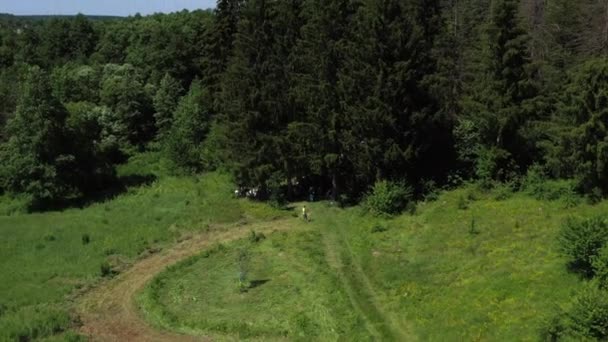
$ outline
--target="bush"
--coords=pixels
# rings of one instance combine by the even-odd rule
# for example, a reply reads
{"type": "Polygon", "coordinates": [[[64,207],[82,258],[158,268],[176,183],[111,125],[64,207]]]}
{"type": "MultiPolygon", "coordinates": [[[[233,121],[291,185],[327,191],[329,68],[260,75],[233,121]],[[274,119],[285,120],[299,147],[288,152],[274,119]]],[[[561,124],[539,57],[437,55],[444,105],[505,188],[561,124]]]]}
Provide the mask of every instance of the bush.
{"type": "Polygon", "coordinates": [[[541,329],[541,341],[557,341],[561,339],[566,334],[567,330],[565,315],[562,313],[552,317],[544,323],[541,329]]]}
{"type": "Polygon", "coordinates": [[[251,243],[256,243],[262,241],[266,239],[266,236],[262,233],[257,233],[253,230],[251,230],[250,234],[249,239],[251,243]]]}
{"type": "Polygon", "coordinates": [[[561,199],[565,200],[567,206],[577,204],[578,196],[574,190],[575,186],[574,182],[570,180],[548,180],[543,170],[540,166],[534,164],[528,171],[522,182],[522,191],[538,200],[542,200],[553,201],[561,199]]]}
{"type": "Polygon", "coordinates": [[[102,277],[111,277],[115,275],[115,273],[112,267],[108,261],[104,261],[100,266],[100,273],[102,277]]]}
{"type": "Polygon", "coordinates": [[[404,210],[412,199],[413,195],[413,191],[411,187],[399,182],[384,181],[376,182],[371,192],[366,197],[364,205],[366,209],[376,215],[393,215],[398,214],[404,210]]]}
{"type": "Polygon", "coordinates": [[[503,183],[501,184],[496,186],[494,190],[494,199],[498,201],[502,201],[507,199],[511,197],[513,194],[513,185],[508,183],[503,183]]]}
{"type": "Polygon", "coordinates": [[[581,203],[581,197],[573,191],[569,193],[564,195],[561,200],[565,209],[573,208],[577,206],[581,203]]]}
{"type": "Polygon", "coordinates": [[[596,187],[595,186],[587,195],[587,199],[588,203],[594,205],[602,201],[603,197],[603,194],[600,188],[596,187]]]}
{"type": "Polygon", "coordinates": [[[544,171],[540,165],[536,164],[530,167],[522,181],[521,187],[523,191],[533,196],[538,193],[542,191],[542,187],[547,180],[544,171]]]}
{"type": "Polygon", "coordinates": [[[511,180],[515,177],[517,168],[509,152],[498,147],[480,149],[478,157],[476,161],[475,170],[476,175],[479,181],[480,186],[485,189],[491,189],[494,185],[496,181],[502,182],[511,180]]]}
{"type": "Polygon", "coordinates": [[[428,181],[423,181],[422,185],[422,189],[424,194],[424,200],[430,202],[436,201],[439,197],[440,193],[440,190],[437,185],[435,181],[431,180],[426,180],[428,181]]]}
{"type": "Polygon", "coordinates": [[[388,230],[388,228],[384,226],[379,224],[375,224],[371,229],[371,233],[379,233],[384,232],[388,230]]]}
{"type": "Polygon", "coordinates": [[[608,289],[608,243],[600,250],[598,254],[594,259],[592,263],[593,271],[595,276],[598,281],[600,287],[604,289],[608,289]]]}
{"type": "Polygon", "coordinates": [[[604,217],[601,216],[583,220],[577,220],[569,219],[563,226],[560,235],[560,243],[562,251],[569,256],[571,267],[575,270],[583,273],[588,276],[592,276],[594,273],[592,265],[595,259],[599,254],[601,249],[605,246],[608,239],[608,225],[604,217]]]}
{"type": "Polygon", "coordinates": [[[574,300],[573,306],[568,314],[569,329],[577,335],[588,338],[593,338],[599,340],[606,340],[608,337],[608,294],[605,290],[599,289],[593,284],[588,284],[574,300]]]}

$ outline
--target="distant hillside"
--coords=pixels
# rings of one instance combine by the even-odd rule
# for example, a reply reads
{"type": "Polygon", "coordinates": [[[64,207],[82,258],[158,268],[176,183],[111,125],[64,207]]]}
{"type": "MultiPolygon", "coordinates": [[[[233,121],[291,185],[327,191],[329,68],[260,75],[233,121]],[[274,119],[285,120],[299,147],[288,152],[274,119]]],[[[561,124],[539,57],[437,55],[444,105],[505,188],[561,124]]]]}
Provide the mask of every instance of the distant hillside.
{"type": "MultiPolygon", "coordinates": [[[[44,20],[54,18],[69,18],[77,16],[75,15],[25,15],[19,16],[21,15],[0,14],[0,16],[10,16],[21,19],[32,20],[44,20]]],[[[120,16],[91,15],[85,15],[88,19],[93,20],[111,20],[124,18],[120,16]]]]}

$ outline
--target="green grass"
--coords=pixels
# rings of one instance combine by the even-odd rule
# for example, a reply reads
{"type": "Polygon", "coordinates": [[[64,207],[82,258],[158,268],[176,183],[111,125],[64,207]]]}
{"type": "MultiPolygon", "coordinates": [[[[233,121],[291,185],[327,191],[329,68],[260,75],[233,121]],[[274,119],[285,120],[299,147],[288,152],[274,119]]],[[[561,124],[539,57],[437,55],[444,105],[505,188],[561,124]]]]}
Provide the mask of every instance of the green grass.
{"type": "Polygon", "coordinates": [[[359,316],[353,313],[348,295],[336,275],[326,261],[322,233],[306,231],[293,233],[275,232],[256,244],[247,240],[217,247],[171,268],[155,279],[138,298],[139,304],[150,320],[158,326],[196,335],[210,335],[220,339],[227,337],[264,340],[286,338],[298,340],[335,340],[341,337],[353,340],[369,340],[371,337],[363,325],[359,316]],[[246,249],[249,254],[249,281],[255,286],[242,293],[238,285],[238,252],[246,249]]]}
{"type": "Polygon", "coordinates": [[[359,208],[339,209],[323,203],[308,206],[313,220],[309,226],[314,242],[303,241],[300,236],[282,236],[281,250],[274,250],[272,238],[257,248],[255,277],[273,280],[254,292],[241,295],[236,291],[236,245],[207,257],[201,256],[174,268],[160,276],[139,299],[145,313],[152,322],[165,328],[198,334],[224,332],[233,337],[285,336],[296,339],[304,334],[312,339],[333,340],[339,336],[348,340],[365,339],[388,340],[489,340],[493,341],[538,340],[542,328],[581,286],[582,281],[567,270],[565,258],[559,253],[556,239],[562,222],[569,216],[584,217],[607,211],[608,202],[596,206],[580,205],[566,210],[563,202],[541,202],[520,193],[496,201],[497,193],[470,195],[474,188],[468,187],[442,194],[437,201],[419,204],[417,214],[381,220],[367,215],[359,208]],[[325,307],[334,293],[340,293],[340,306],[334,303],[326,308],[336,320],[328,321],[320,313],[313,316],[330,323],[329,327],[343,326],[343,330],[336,336],[319,327],[313,331],[297,330],[297,318],[285,313],[291,308],[325,307]],[[278,322],[266,317],[270,308],[277,311],[278,322]],[[314,277],[314,284],[302,283],[302,275],[314,277]],[[459,209],[460,198],[468,198],[467,209],[459,209]],[[339,312],[352,312],[353,318],[345,319],[339,312]],[[359,320],[358,330],[351,331],[355,319],[359,320]],[[183,302],[196,296],[198,303],[183,302]]]}
{"type": "Polygon", "coordinates": [[[116,198],[81,209],[69,209],[64,211],[33,214],[15,214],[11,216],[0,216],[0,305],[0,341],[17,339],[21,337],[35,338],[56,334],[68,328],[71,323],[68,313],[71,297],[78,289],[92,285],[100,279],[100,265],[107,260],[120,269],[150,249],[161,247],[192,231],[211,229],[217,224],[265,220],[286,214],[268,206],[232,199],[232,187],[229,177],[219,174],[211,174],[200,177],[169,177],[161,163],[155,162],[159,156],[151,153],[136,157],[118,171],[124,176],[147,170],[157,178],[152,184],[133,188],[116,198]],[[88,244],[83,243],[84,233],[91,237],[88,244]]]}
{"type": "Polygon", "coordinates": [[[336,227],[350,244],[353,255],[376,290],[378,300],[386,315],[395,317],[395,321],[412,327],[420,340],[537,340],[543,324],[556,313],[556,308],[567,304],[571,296],[580,286],[580,279],[566,270],[566,260],[560,255],[556,241],[560,225],[567,216],[586,216],[606,211],[607,203],[594,207],[584,205],[565,210],[561,202],[540,202],[518,194],[506,200],[494,201],[495,194],[488,194],[478,201],[471,202],[466,210],[458,209],[458,201],[472,189],[461,189],[443,194],[436,202],[420,204],[416,216],[406,215],[381,223],[388,228],[385,232],[371,233],[378,220],[363,216],[357,208],[341,212],[335,209],[319,208],[318,213],[320,229],[327,229],[327,224],[336,227]],[[471,229],[473,219],[475,228],[471,229]]]}
{"type": "MultiPolygon", "coordinates": [[[[346,340],[537,340],[544,324],[578,292],[583,281],[566,269],[566,260],[558,251],[557,236],[562,222],[569,217],[588,217],[607,212],[608,201],[592,206],[576,201],[540,201],[523,194],[507,194],[504,189],[483,195],[470,186],[441,194],[435,202],[419,203],[416,215],[403,215],[391,219],[371,217],[357,207],[343,210],[322,202],[308,206],[312,220],[304,232],[275,233],[253,246],[248,240],[232,243],[172,267],[155,279],[138,299],[146,318],[158,327],[220,338],[346,340]],[[236,252],[247,245],[251,250],[250,280],[270,280],[244,293],[237,292],[236,252]]],[[[290,214],[267,205],[231,198],[233,187],[228,176],[215,173],[197,177],[171,177],[157,154],[149,153],[135,157],[119,169],[120,176],[140,175],[154,180],[151,184],[134,186],[115,198],[80,209],[24,215],[21,200],[0,197],[0,341],[24,338],[54,341],[79,339],[69,331],[73,323],[69,314],[74,296],[101,280],[101,264],[109,261],[118,271],[152,250],[173,244],[184,235],[226,224],[266,221],[290,214]],[[83,243],[85,233],[91,241],[83,243]]]]}

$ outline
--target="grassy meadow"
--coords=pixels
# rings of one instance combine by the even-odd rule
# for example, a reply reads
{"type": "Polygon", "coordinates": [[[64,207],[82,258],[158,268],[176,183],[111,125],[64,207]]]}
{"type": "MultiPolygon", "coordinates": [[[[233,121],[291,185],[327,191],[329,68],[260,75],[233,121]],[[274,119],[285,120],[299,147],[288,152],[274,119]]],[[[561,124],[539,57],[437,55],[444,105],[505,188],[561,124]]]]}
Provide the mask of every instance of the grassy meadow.
{"type": "MultiPolygon", "coordinates": [[[[0,341],[39,338],[68,330],[73,323],[69,313],[72,299],[78,292],[96,284],[101,278],[101,264],[108,264],[114,270],[118,271],[148,253],[152,253],[194,231],[213,229],[213,225],[271,219],[286,214],[262,204],[232,199],[232,187],[228,177],[217,174],[209,174],[203,177],[168,177],[156,154],[146,154],[134,158],[118,171],[121,176],[126,177],[138,174],[133,170],[150,170],[147,174],[139,175],[153,180],[147,185],[134,186],[115,198],[80,209],[68,209],[63,211],[31,214],[17,214],[0,216],[0,302],[0,341]]],[[[6,201],[5,208],[16,205],[6,201]]]]}
{"type": "Polygon", "coordinates": [[[492,192],[481,192],[473,185],[441,193],[435,201],[419,202],[415,212],[392,218],[377,218],[365,213],[361,207],[341,209],[327,202],[307,204],[313,221],[304,224],[293,212],[275,209],[265,204],[231,198],[233,187],[228,176],[214,173],[198,177],[170,177],[155,153],[137,156],[119,170],[122,177],[136,176],[150,181],[132,186],[116,197],[78,209],[32,214],[15,213],[19,201],[3,199],[1,209],[14,212],[0,218],[0,340],[79,340],[71,331],[78,323],[70,313],[75,297],[103,279],[103,264],[107,273],[118,272],[143,257],[190,235],[227,224],[269,221],[282,216],[294,220],[295,232],[274,232],[256,242],[245,240],[218,245],[161,273],[135,298],[147,322],[161,329],[225,339],[360,340],[475,340],[487,341],[538,340],[544,324],[565,306],[584,280],[569,272],[556,244],[559,227],[569,217],[587,217],[608,211],[608,201],[593,206],[582,203],[574,206],[558,201],[539,201],[518,193],[506,197],[492,192]],[[241,253],[247,254],[247,290],[239,291],[238,283],[241,253]],[[134,170],[149,170],[144,175],[134,170]]]}
{"type": "Polygon", "coordinates": [[[247,241],[214,249],[174,267],[161,275],[141,294],[138,300],[149,321],[161,327],[192,334],[226,334],[233,337],[261,339],[284,336],[294,340],[304,336],[335,341],[338,336],[351,340],[392,340],[415,339],[433,341],[463,340],[486,341],[538,340],[542,330],[559,309],[567,305],[572,295],[579,290],[582,280],[567,270],[565,258],[559,252],[557,237],[562,222],[569,217],[585,217],[605,212],[608,203],[591,206],[584,204],[571,208],[559,201],[538,201],[522,194],[516,194],[504,200],[496,200],[497,194],[480,192],[474,185],[442,194],[436,201],[419,203],[416,214],[407,214],[391,219],[374,218],[364,213],[361,208],[340,209],[323,202],[311,206],[312,221],[306,233],[273,236],[255,244],[247,241]],[[251,279],[264,279],[269,281],[245,293],[236,290],[238,268],[237,253],[244,246],[253,249],[251,279]],[[312,323],[304,324],[299,312],[310,312],[312,323]],[[346,312],[352,312],[360,321],[356,323],[346,312]],[[305,329],[311,325],[315,327],[311,332],[305,329]]]}
{"type": "Polygon", "coordinates": [[[584,216],[600,213],[606,209],[605,203],[597,207],[582,206],[567,210],[558,202],[540,202],[521,195],[499,202],[490,195],[482,196],[467,204],[467,209],[458,209],[461,198],[476,190],[470,188],[444,193],[437,201],[419,204],[417,215],[406,215],[382,222],[361,216],[356,209],[332,215],[333,209],[323,209],[319,216],[319,225],[336,229],[350,247],[350,251],[369,279],[378,296],[378,301],[389,315],[394,315],[399,322],[407,322],[419,339],[436,341],[455,340],[493,341],[538,340],[546,321],[555,315],[558,307],[567,305],[573,292],[578,291],[580,284],[578,277],[568,272],[565,260],[558,251],[557,236],[561,222],[569,216],[584,216]]]}
{"type": "Polygon", "coordinates": [[[352,311],[348,295],[326,260],[320,232],[308,230],[294,233],[277,232],[270,234],[262,241],[253,244],[247,240],[227,245],[220,245],[167,271],[153,281],[138,299],[143,312],[158,326],[193,335],[210,335],[217,339],[222,339],[227,336],[231,338],[269,340],[285,338],[308,340],[336,340],[342,337],[357,340],[370,340],[370,334],[361,321],[361,317],[352,311]],[[246,292],[241,292],[238,287],[239,265],[239,255],[245,251],[248,255],[248,273],[249,282],[246,292]]]}

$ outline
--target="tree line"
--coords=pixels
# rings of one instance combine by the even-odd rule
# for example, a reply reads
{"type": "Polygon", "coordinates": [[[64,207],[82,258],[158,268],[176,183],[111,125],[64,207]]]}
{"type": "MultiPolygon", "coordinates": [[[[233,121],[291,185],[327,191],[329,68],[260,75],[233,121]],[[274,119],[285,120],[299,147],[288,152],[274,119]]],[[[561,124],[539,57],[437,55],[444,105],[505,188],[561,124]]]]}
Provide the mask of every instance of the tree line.
{"type": "Polygon", "coordinates": [[[418,196],[436,187],[473,179],[488,187],[503,182],[517,187],[530,168],[546,177],[572,179],[578,192],[601,198],[608,193],[608,116],[607,4],[595,1],[539,0],[284,0],[219,0],[214,10],[100,20],[82,15],[38,20],[0,15],[0,190],[29,196],[33,205],[43,207],[62,199],[85,197],[115,182],[114,166],[140,150],[160,150],[171,160],[176,172],[195,173],[222,168],[231,171],[238,185],[258,189],[261,196],[279,199],[294,198],[310,191],[344,202],[357,202],[376,182],[391,181],[409,184],[418,196]]]}

